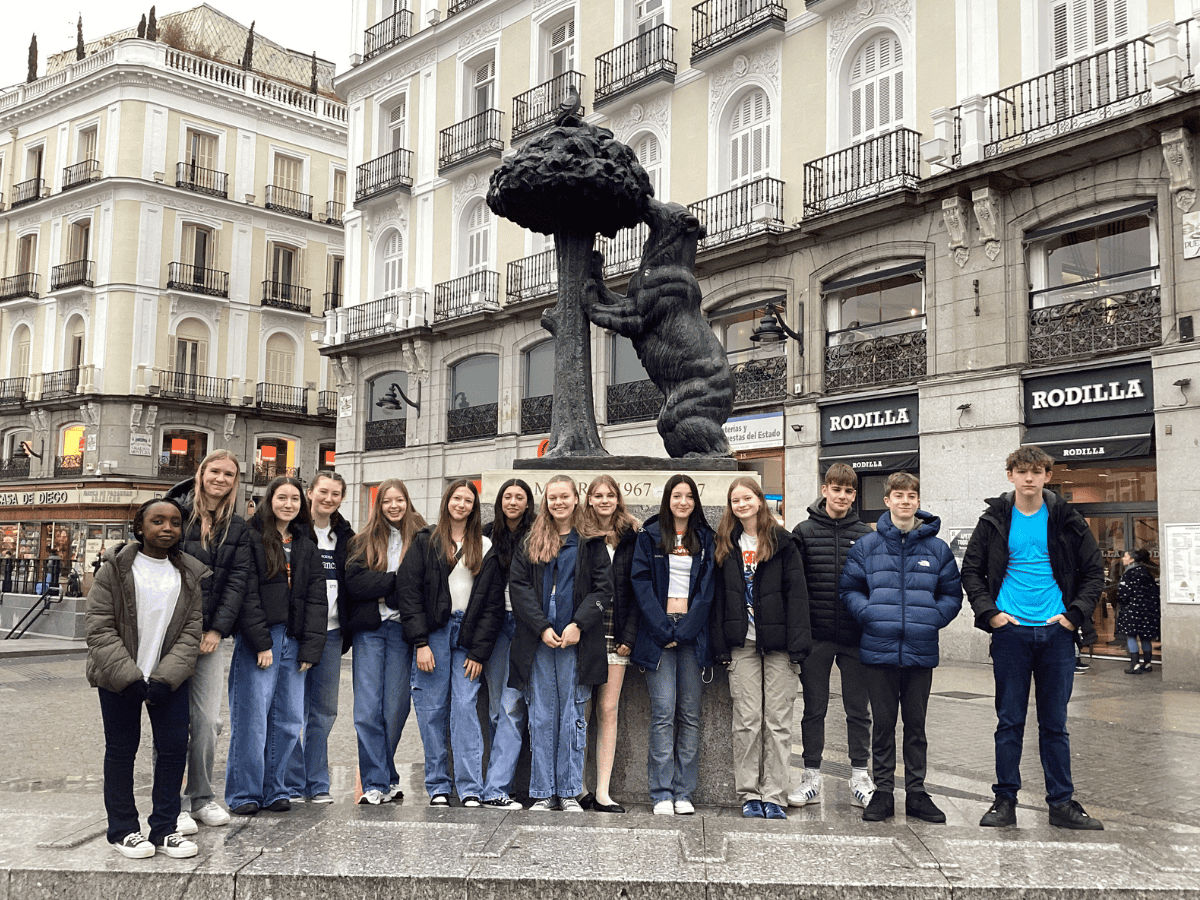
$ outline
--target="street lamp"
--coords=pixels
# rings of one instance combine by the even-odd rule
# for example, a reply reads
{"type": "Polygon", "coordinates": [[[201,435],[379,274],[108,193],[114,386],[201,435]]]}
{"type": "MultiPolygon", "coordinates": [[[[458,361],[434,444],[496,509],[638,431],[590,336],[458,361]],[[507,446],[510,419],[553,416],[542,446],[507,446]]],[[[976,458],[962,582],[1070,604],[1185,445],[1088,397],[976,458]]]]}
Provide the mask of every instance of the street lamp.
{"type": "Polygon", "coordinates": [[[399,411],[403,409],[402,403],[415,408],[418,419],[420,415],[421,383],[417,381],[417,398],[416,403],[407,396],[397,383],[391,383],[388,389],[382,397],[376,401],[376,406],[386,410],[399,411]]]}
{"type": "Polygon", "coordinates": [[[763,308],[763,315],[749,339],[753,342],[758,343],[771,344],[784,342],[788,336],[801,344],[799,352],[803,353],[803,340],[802,335],[792,330],[782,318],[782,311],[776,303],[768,303],[763,308]]]}

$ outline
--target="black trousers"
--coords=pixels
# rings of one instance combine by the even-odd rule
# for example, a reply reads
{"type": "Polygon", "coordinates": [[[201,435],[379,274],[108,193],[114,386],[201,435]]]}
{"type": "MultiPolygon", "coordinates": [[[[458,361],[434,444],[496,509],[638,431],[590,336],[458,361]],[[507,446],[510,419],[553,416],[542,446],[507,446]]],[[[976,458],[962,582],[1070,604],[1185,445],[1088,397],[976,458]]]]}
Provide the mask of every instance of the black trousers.
{"type": "Polygon", "coordinates": [[[872,716],[872,754],[873,778],[877,791],[893,792],[895,784],[896,728],[898,714],[903,718],[903,756],[905,768],[905,789],[908,794],[923,792],[927,763],[927,745],[925,722],[932,681],[932,669],[921,667],[869,666],[865,667],[872,716]]]}

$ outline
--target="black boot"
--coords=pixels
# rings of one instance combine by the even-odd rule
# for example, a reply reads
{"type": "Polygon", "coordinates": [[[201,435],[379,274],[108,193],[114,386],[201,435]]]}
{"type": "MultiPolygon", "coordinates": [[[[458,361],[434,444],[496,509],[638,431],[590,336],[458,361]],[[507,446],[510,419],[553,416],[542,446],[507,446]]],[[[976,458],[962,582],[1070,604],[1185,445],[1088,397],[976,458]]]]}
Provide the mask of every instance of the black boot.
{"type": "Polygon", "coordinates": [[[1124,674],[1136,674],[1140,672],[1141,668],[1139,658],[1139,654],[1136,652],[1130,652],[1130,666],[1124,670],[1124,674]]]}
{"type": "Polygon", "coordinates": [[[1142,654],[1142,662],[1139,673],[1148,674],[1152,672],[1152,651],[1150,652],[1146,652],[1142,654]]]}

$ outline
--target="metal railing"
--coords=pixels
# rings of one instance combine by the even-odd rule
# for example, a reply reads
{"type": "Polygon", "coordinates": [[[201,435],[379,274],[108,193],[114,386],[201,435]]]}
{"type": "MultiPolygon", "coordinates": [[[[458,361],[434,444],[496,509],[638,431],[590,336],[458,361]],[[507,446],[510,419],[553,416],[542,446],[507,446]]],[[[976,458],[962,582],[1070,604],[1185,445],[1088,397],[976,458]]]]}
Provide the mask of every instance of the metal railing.
{"type": "Polygon", "coordinates": [[[81,381],[79,367],[45,373],[42,377],[40,399],[47,400],[61,399],[72,397],[77,393],[81,381]]]}
{"type": "Polygon", "coordinates": [[[272,184],[266,186],[264,208],[279,211],[292,216],[308,219],[312,219],[312,196],[296,191],[284,188],[272,184]]]}
{"type": "Polygon", "coordinates": [[[199,466],[198,460],[172,456],[168,462],[160,462],[156,469],[156,477],[178,481],[194,477],[199,466]]]}
{"type": "Polygon", "coordinates": [[[298,467],[281,466],[274,462],[260,462],[253,465],[252,482],[254,486],[264,486],[270,483],[274,478],[284,476],[294,478],[298,477],[298,467]]]}
{"type": "Polygon", "coordinates": [[[0,379],[0,404],[8,405],[21,403],[26,399],[30,380],[27,375],[0,379]]]}
{"type": "Polygon", "coordinates": [[[403,449],[406,445],[406,418],[400,418],[366,422],[364,429],[364,451],[374,451],[392,449],[403,449]]]}
{"type": "Polygon", "coordinates": [[[1153,48],[1145,37],[1140,37],[985,96],[987,133],[984,155],[990,157],[1098,123],[1150,103],[1152,85],[1148,70],[1153,48]]]}
{"type": "Polygon", "coordinates": [[[520,430],[522,435],[527,435],[547,433],[551,430],[552,419],[553,395],[522,398],[520,430]]]}
{"type": "Polygon", "coordinates": [[[22,297],[38,298],[37,287],[38,274],[30,272],[6,277],[0,280],[0,301],[14,299],[22,297]]]}
{"type": "Polygon", "coordinates": [[[13,185],[12,190],[12,198],[9,209],[14,209],[22,205],[33,202],[41,198],[44,190],[44,178],[35,178],[13,185]]]}
{"type": "Polygon", "coordinates": [[[317,403],[316,414],[320,416],[332,416],[337,414],[338,391],[333,391],[319,391],[317,403]]]}
{"type": "MultiPolygon", "coordinates": [[[[582,97],[585,75],[575,71],[568,71],[515,97],[513,101],[513,120],[512,137],[514,141],[554,123],[572,87],[576,88],[582,97]]],[[[586,111],[581,108],[578,114],[582,116],[586,111]]]]}
{"type": "Polygon", "coordinates": [[[927,343],[923,316],[918,330],[872,337],[861,340],[846,340],[843,333],[829,333],[825,352],[825,387],[826,391],[915,380],[925,376],[927,368],[927,343]]]}
{"type": "Polygon", "coordinates": [[[448,5],[446,13],[447,18],[457,14],[483,1],[481,0],[457,0],[448,5]]]}
{"type": "Polygon", "coordinates": [[[1162,342],[1161,306],[1160,287],[1154,286],[1101,297],[1093,297],[1029,310],[1028,358],[1030,364],[1055,362],[1104,353],[1159,346],[1162,342]]]}
{"type": "Polygon", "coordinates": [[[506,294],[510,303],[554,295],[557,291],[556,250],[551,249],[507,263],[506,294]]]}
{"type": "Polygon", "coordinates": [[[51,291],[76,286],[94,287],[94,274],[95,262],[90,260],[78,260],[51,268],[51,291]]]}
{"type": "Polygon", "coordinates": [[[498,432],[498,403],[491,403],[448,410],[447,441],[452,442],[495,438],[498,432]]]}
{"type": "Polygon", "coordinates": [[[437,323],[479,312],[499,310],[499,273],[492,271],[478,271],[434,286],[434,322],[437,323]]]}
{"type": "Polygon", "coordinates": [[[51,603],[62,598],[62,590],[73,571],[71,563],[65,563],[58,555],[47,558],[18,558],[12,557],[0,559],[0,593],[42,594],[41,604],[34,605],[9,633],[6,639],[20,639],[51,603]]]}
{"type": "Polygon", "coordinates": [[[27,457],[15,457],[10,459],[0,460],[0,480],[14,480],[28,478],[30,471],[30,459],[27,457]]]}
{"type": "Polygon", "coordinates": [[[228,198],[227,184],[229,176],[224,172],[209,169],[187,162],[178,162],[176,170],[176,186],[198,193],[225,198],[228,198]]]}
{"type": "Polygon", "coordinates": [[[59,477],[77,477],[81,475],[83,467],[82,462],[82,454],[54,456],[54,476],[59,477]]]}
{"type": "Polygon", "coordinates": [[[663,24],[641,34],[595,59],[596,78],[595,97],[596,104],[609,100],[645,82],[658,78],[674,77],[677,72],[677,65],[674,59],[675,28],[663,24]]]}
{"type": "Polygon", "coordinates": [[[329,224],[340,226],[343,224],[343,219],[345,204],[337,201],[329,200],[326,205],[325,222],[329,224]]]}
{"type": "Polygon", "coordinates": [[[738,404],[782,400],[786,398],[787,388],[787,359],[785,355],[762,358],[754,358],[735,361],[734,354],[730,354],[730,362],[735,388],[734,404],[738,404]]]}
{"type": "Polygon", "coordinates": [[[907,128],[900,128],[888,133],[805,164],[804,213],[806,217],[818,215],[898,190],[915,188],[920,178],[920,133],[907,128]]]}
{"type": "Polygon", "coordinates": [[[356,200],[360,201],[396,189],[407,190],[411,188],[413,181],[411,173],[413,151],[400,148],[392,151],[358,166],[356,172],[356,200]]]}
{"type": "Polygon", "coordinates": [[[311,290],[306,287],[283,282],[264,280],[262,284],[262,306],[311,314],[311,290]]]}
{"type": "Polygon", "coordinates": [[[498,157],[504,148],[501,133],[503,111],[490,109],[442,130],[439,135],[439,171],[471,160],[488,153],[493,153],[498,157]]]}
{"type": "Polygon", "coordinates": [[[653,382],[647,379],[619,384],[608,384],[606,391],[606,421],[610,425],[655,419],[661,410],[665,399],[663,394],[653,382]]]}
{"type": "Polygon", "coordinates": [[[159,372],[159,392],[162,397],[212,403],[229,403],[229,380],[227,379],[168,370],[159,372]]]}
{"type": "Polygon", "coordinates": [[[649,229],[645,222],[640,222],[632,228],[622,229],[615,237],[610,239],[603,236],[598,236],[596,249],[604,255],[603,275],[608,278],[629,273],[637,269],[641,261],[644,245],[649,235],[649,229]]]}
{"type": "Polygon", "coordinates": [[[340,291],[326,291],[323,296],[324,302],[324,310],[328,311],[340,308],[343,304],[344,296],[340,291]]]}
{"type": "Polygon", "coordinates": [[[366,30],[364,44],[364,58],[368,60],[394,46],[408,39],[412,32],[412,11],[403,9],[366,30]]]}
{"type": "Polygon", "coordinates": [[[707,0],[692,7],[692,61],[710,54],[748,34],[766,28],[782,28],[787,20],[787,10],[781,0],[707,0]]]}
{"type": "Polygon", "coordinates": [[[308,389],[284,385],[268,383],[258,383],[256,387],[256,404],[259,409],[271,410],[303,414],[307,412],[307,401],[308,389]]]}
{"type": "Polygon", "coordinates": [[[96,181],[100,179],[100,163],[96,160],[86,160],[63,168],[62,191],[96,181]]]}
{"type": "MultiPolygon", "coordinates": [[[[412,322],[412,298],[399,295],[389,295],[377,300],[353,306],[346,307],[348,340],[357,340],[380,334],[393,332],[407,326],[402,323],[412,322]]],[[[423,309],[417,313],[423,323],[423,309]]]]}
{"type": "Polygon", "coordinates": [[[707,234],[700,244],[702,248],[720,245],[763,231],[777,231],[783,229],[783,197],[784,181],[772,178],[762,178],[689,205],[689,209],[705,227],[707,234]]]}
{"type": "Polygon", "coordinates": [[[220,297],[229,297],[229,273],[179,262],[169,263],[167,288],[220,297]]]}

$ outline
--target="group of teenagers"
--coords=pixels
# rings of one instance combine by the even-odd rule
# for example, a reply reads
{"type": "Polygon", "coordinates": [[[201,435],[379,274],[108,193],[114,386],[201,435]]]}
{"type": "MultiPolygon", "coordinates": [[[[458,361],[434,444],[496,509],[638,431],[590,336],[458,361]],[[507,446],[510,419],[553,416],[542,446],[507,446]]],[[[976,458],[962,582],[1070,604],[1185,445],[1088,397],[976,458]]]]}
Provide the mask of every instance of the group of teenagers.
{"type": "Polygon", "coordinates": [[[130,542],[107,551],[87,603],[88,679],[98,690],[105,737],[104,789],[109,841],[126,857],[195,856],[198,823],[217,827],[231,821],[212,789],[228,636],[233,638],[228,680],[230,731],[224,800],[233,815],[288,811],[294,802],[330,803],[328,737],[337,714],[341,656],[350,649],[361,805],[404,799],[394,758],[411,708],[416,708],[430,807],[522,809],[513,785],[524,742],[530,743],[529,809],[624,813],[610,793],[622,684],[630,664],[643,671],[650,703],[647,778],[654,815],[694,814],[705,669],[728,667],[735,790],[747,818],[787,819],[787,807],[819,802],[831,669],[839,666],[851,766],[850,801],[868,822],[893,817],[897,722],[902,719],[906,814],[932,823],[946,820],[925,789],[925,719],[940,631],[958,615],[965,586],[977,626],[990,633],[997,697],[995,800],[980,825],[1013,825],[1029,686],[1034,682],[1051,825],[1100,829],[1073,798],[1065,709],[1074,668],[1075,633],[1090,616],[1104,579],[1099,550],[1080,514],[1044,487],[1054,460],[1037,448],[1020,448],[1006,462],[1014,491],[991,500],[972,536],[961,573],[933,515],[921,509],[919,480],[906,472],[888,476],[883,514],[873,530],[854,514],[858,477],[846,464],[831,465],[809,514],[791,533],[777,523],[755,478],[733,478],[715,532],[705,517],[697,484],[683,473],[667,479],[658,514],[639,524],[629,512],[616,480],[601,474],[584,491],[566,474],[549,479],[539,505],[526,482],[511,478],[496,493],[493,521],[483,524],[480,495],[471,479],[454,479],[443,492],[435,525],[426,524],[399,478],[379,483],[365,526],[356,534],[338,510],[347,486],[335,472],[320,471],[306,489],[295,477],[274,478],[248,522],[233,512],[241,466],[229,450],[210,452],[191,480],[137,509],[130,542]],[[150,717],[155,753],[149,837],[140,830],[132,783],[143,705],[150,717]],[[792,784],[790,762],[797,675],[803,697],[803,776],[792,784]],[[594,791],[585,791],[584,773],[593,696],[597,715],[594,791]],[[476,714],[480,685],[487,686],[487,721],[476,714]]]}

